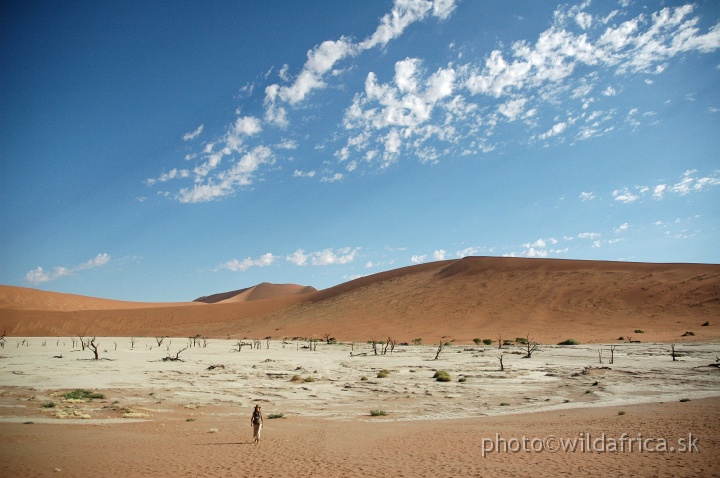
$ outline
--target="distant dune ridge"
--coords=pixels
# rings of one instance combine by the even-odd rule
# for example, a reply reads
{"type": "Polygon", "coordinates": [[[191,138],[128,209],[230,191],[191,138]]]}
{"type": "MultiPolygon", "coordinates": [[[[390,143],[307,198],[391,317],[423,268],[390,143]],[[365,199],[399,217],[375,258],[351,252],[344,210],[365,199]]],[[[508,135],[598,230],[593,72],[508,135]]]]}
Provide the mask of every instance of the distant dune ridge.
{"type": "Polygon", "coordinates": [[[473,338],[509,339],[529,335],[539,342],[552,343],[572,337],[582,342],[610,342],[622,337],[646,341],[720,340],[720,296],[720,264],[668,264],[486,257],[467,257],[462,259],[421,264],[367,276],[319,291],[307,285],[263,283],[253,287],[198,298],[194,302],[157,304],[116,301],[0,285],[0,327],[10,336],[57,336],[82,335],[113,336],[188,336],[198,334],[210,337],[254,338],[316,337],[328,334],[340,340],[383,340],[390,336],[402,342],[420,338],[426,343],[448,340],[471,342],[473,338]],[[688,330],[696,335],[681,337],[688,330]]]}
{"type": "Polygon", "coordinates": [[[318,291],[314,287],[291,284],[272,284],[264,282],[259,285],[239,290],[215,294],[198,298],[194,302],[212,303],[229,302],[239,302],[255,300],[268,299],[298,294],[305,294],[318,291]]]}

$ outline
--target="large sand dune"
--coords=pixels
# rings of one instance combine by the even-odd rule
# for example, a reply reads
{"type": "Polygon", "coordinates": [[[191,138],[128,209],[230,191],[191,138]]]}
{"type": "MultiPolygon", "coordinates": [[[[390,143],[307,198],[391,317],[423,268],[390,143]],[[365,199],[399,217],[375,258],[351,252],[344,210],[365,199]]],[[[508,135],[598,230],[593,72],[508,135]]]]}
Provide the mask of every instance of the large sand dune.
{"type": "Polygon", "coordinates": [[[474,338],[510,338],[528,335],[542,343],[554,343],[571,337],[583,342],[608,342],[622,337],[644,341],[704,341],[720,339],[720,330],[714,322],[720,315],[720,264],[659,264],[537,259],[469,257],[457,260],[435,262],[383,272],[316,292],[309,286],[263,284],[246,289],[206,296],[193,303],[159,304],[121,302],[5,286],[0,289],[0,326],[8,335],[37,336],[95,335],[110,336],[187,336],[199,334],[212,337],[254,338],[317,337],[328,334],[340,340],[384,340],[389,336],[402,342],[422,338],[425,343],[448,339],[468,343],[474,338]],[[682,337],[688,331],[696,335],[682,337]]]}

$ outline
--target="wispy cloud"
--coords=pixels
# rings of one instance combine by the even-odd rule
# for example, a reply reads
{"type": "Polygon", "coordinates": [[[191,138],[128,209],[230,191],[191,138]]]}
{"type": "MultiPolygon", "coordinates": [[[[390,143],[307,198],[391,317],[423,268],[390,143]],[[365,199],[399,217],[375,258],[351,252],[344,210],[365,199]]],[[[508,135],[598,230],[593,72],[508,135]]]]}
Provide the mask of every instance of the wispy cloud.
{"type": "Polygon", "coordinates": [[[93,258],[85,262],[75,266],[66,267],[58,266],[49,271],[44,270],[43,267],[39,267],[26,273],[25,280],[29,283],[35,285],[56,280],[62,277],[74,275],[78,272],[106,265],[110,260],[110,255],[106,253],[101,253],[93,258]]]}
{"type": "MultiPolygon", "coordinates": [[[[636,129],[656,121],[655,113],[638,109],[619,110],[616,103],[624,91],[616,86],[621,77],[661,75],[673,59],[689,53],[705,54],[720,49],[720,22],[703,31],[691,4],[630,16],[627,10],[609,10],[606,4],[597,5],[589,12],[589,2],[560,6],[549,19],[550,27],[531,38],[518,38],[475,59],[457,55],[453,47],[445,60],[430,60],[418,54],[381,66],[368,67],[362,60],[364,51],[384,47],[401,36],[413,24],[424,20],[449,21],[456,6],[453,0],[397,1],[369,35],[357,41],[348,36],[327,40],[311,48],[300,70],[295,75],[287,64],[267,72],[263,89],[248,84],[241,89],[245,100],[262,91],[262,114],[237,117],[224,133],[186,157],[196,163],[192,168],[182,166],[145,181],[150,187],[173,180],[192,181],[164,194],[186,204],[225,198],[254,183],[258,176],[278,162],[297,158],[289,155],[300,148],[322,145],[321,159],[311,154],[287,174],[331,183],[368,168],[386,168],[406,157],[425,163],[436,163],[449,156],[483,155],[503,146],[496,133],[502,128],[524,129],[526,136],[516,141],[532,144],[533,140],[552,143],[588,141],[623,128],[636,129]],[[342,98],[313,109],[313,117],[303,115],[313,98],[330,87],[342,98]],[[343,78],[350,72],[365,79],[359,91],[351,91],[343,78]],[[332,131],[315,126],[326,120],[335,125],[339,116],[342,124],[332,131]],[[278,136],[297,139],[279,141],[278,136]]],[[[617,190],[614,200],[631,204],[642,196],[629,188],[617,190]]],[[[193,139],[203,131],[202,125],[182,139],[193,139]]],[[[694,182],[689,188],[703,188],[713,184],[711,177],[708,183],[694,182]]],[[[677,184],[656,191],[659,198],[677,184]]]]}
{"type": "Polygon", "coordinates": [[[200,124],[194,131],[190,132],[187,133],[183,135],[183,141],[188,141],[197,138],[202,132],[204,128],[204,124],[200,124]]]}
{"type": "Polygon", "coordinates": [[[249,257],[242,260],[233,259],[222,264],[215,269],[217,270],[224,269],[236,272],[243,272],[253,267],[266,267],[272,265],[279,258],[270,253],[266,253],[255,259],[249,257]]]}

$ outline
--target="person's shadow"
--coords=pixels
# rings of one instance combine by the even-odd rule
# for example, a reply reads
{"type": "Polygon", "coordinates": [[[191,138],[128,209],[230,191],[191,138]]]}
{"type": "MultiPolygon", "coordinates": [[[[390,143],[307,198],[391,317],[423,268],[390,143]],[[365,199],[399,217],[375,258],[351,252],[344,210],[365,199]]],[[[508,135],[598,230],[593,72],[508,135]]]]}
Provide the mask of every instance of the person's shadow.
{"type": "Polygon", "coordinates": [[[200,443],[195,445],[199,445],[197,446],[205,445],[249,445],[255,443],[251,441],[252,442],[230,442],[210,443],[200,443]]]}

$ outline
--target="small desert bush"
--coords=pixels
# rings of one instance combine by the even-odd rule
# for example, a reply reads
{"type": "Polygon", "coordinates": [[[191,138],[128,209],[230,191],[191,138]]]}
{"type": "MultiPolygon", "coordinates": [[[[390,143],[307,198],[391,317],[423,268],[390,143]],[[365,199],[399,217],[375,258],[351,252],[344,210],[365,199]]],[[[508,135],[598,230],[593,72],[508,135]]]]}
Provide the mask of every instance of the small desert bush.
{"type": "Polygon", "coordinates": [[[523,344],[527,344],[527,338],[522,337],[518,337],[514,340],[518,343],[523,344]]]}
{"type": "Polygon", "coordinates": [[[703,327],[710,326],[710,322],[708,321],[704,322],[702,325],[703,327]]]}
{"type": "Polygon", "coordinates": [[[383,410],[370,410],[370,415],[373,416],[386,416],[387,414],[387,412],[383,410]]]}
{"type": "Polygon", "coordinates": [[[56,406],[55,402],[49,401],[50,402],[46,402],[41,405],[44,408],[53,408],[56,406]]]}
{"type": "Polygon", "coordinates": [[[503,345],[509,346],[507,345],[512,345],[515,343],[511,340],[503,340],[503,345]]]}
{"type": "Polygon", "coordinates": [[[302,377],[299,375],[293,375],[292,379],[291,377],[291,382],[300,382],[302,381],[302,377]]]}
{"type": "Polygon", "coordinates": [[[361,376],[360,380],[363,381],[367,381],[368,379],[368,377],[366,376],[361,376]]]}
{"type": "Polygon", "coordinates": [[[479,338],[474,338],[473,341],[476,345],[480,345],[482,342],[483,341],[479,338]]]}
{"type": "Polygon", "coordinates": [[[412,341],[414,345],[419,345],[421,344],[423,339],[421,338],[416,338],[412,341]]]}
{"type": "Polygon", "coordinates": [[[640,329],[635,329],[634,332],[640,334],[644,333],[644,330],[640,329]]]}
{"type": "Polygon", "coordinates": [[[617,340],[625,340],[625,337],[624,336],[620,336],[617,340]]]}
{"type": "Polygon", "coordinates": [[[274,414],[269,414],[267,418],[270,419],[274,419],[285,418],[285,415],[282,413],[272,413],[274,414]]]}
{"type": "Polygon", "coordinates": [[[500,406],[509,406],[510,404],[506,402],[502,402],[501,404],[500,402],[500,406]]]}
{"type": "Polygon", "coordinates": [[[303,382],[314,382],[316,381],[315,377],[310,376],[303,378],[303,382]]]}
{"type": "Polygon", "coordinates": [[[458,379],[458,383],[459,382],[463,383],[467,381],[467,378],[465,377],[461,377],[458,379]]]}
{"type": "Polygon", "coordinates": [[[483,339],[483,341],[482,341],[484,345],[492,345],[493,341],[492,339],[486,338],[487,339],[483,339]]]}
{"type": "Polygon", "coordinates": [[[688,398],[683,398],[678,401],[683,402],[687,402],[691,400],[688,398]]]}
{"type": "Polygon", "coordinates": [[[437,380],[435,381],[443,382],[447,382],[451,381],[451,377],[449,373],[444,370],[440,370],[435,372],[436,373],[432,376],[437,380]]]}
{"type": "Polygon", "coordinates": [[[86,390],[81,389],[77,389],[70,392],[63,393],[63,398],[65,399],[82,400],[103,399],[105,395],[98,393],[93,392],[86,390]]]}
{"type": "Polygon", "coordinates": [[[197,419],[193,418],[186,418],[186,422],[193,422],[197,419]]]}
{"type": "Polygon", "coordinates": [[[625,415],[626,412],[621,410],[622,411],[618,411],[618,415],[623,416],[621,415],[625,415]]]}
{"type": "Polygon", "coordinates": [[[570,338],[558,344],[559,345],[578,345],[580,344],[577,340],[570,338]]]}
{"type": "Polygon", "coordinates": [[[389,370],[385,369],[384,369],[377,373],[377,378],[385,378],[389,376],[390,372],[389,370]]]}

